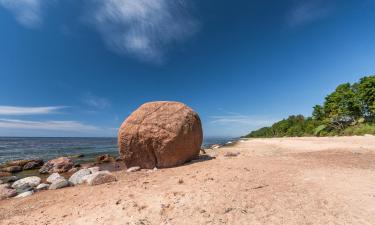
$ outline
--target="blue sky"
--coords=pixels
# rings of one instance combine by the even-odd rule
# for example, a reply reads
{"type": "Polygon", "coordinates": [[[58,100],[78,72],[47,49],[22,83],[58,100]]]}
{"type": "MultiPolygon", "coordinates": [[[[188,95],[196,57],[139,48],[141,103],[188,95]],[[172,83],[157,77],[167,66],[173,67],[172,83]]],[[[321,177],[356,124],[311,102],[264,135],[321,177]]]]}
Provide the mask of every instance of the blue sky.
{"type": "Polygon", "coordinates": [[[185,102],[201,115],[205,136],[238,136],[260,127],[268,125],[291,114],[311,115],[312,105],[321,103],[324,97],[340,83],[357,81],[361,76],[375,74],[375,12],[375,1],[371,0],[297,0],[253,0],[224,1],[220,0],[182,0],[178,1],[158,0],[0,0],[0,136],[116,136],[117,129],[125,118],[142,103],[157,100],[169,100],[185,102]]]}

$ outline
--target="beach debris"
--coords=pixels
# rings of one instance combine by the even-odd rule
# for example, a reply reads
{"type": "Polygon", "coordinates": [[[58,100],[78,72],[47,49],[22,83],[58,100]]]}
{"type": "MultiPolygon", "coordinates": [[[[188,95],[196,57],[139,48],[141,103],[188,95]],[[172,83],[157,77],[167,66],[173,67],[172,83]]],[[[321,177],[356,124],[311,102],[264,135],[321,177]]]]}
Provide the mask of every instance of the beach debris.
{"type": "Polygon", "coordinates": [[[35,187],[39,185],[42,179],[36,176],[30,176],[32,177],[27,177],[19,180],[15,182],[12,184],[12,188],[17,189],[26,189],[27,187],[31,187],[31,188],[35,187]]]}
{"type": "Polygon", "coordinates": [[[82,169],[80,170],[75,173],[69,178],[69,182],[74,185],[78,185],[84,183],[83,177],[84,178],[86,176],[91,174],[91,171],[88,169],[82,169]]]}
{"type": "Polygon", "coordinates": [[[177,102],[170,102],[164,101],[162,102],[151,102],[144,104],[130,115],[124,122],[119,130],[119,149],[120,155],[124,160],[127,167],[139,166],[144,169],[152,169],[156,166],[159,168],[166,168],[180,165],[192,159],[199,154],[203,138],[201,122],[197,113],[184,104],[177,102]]]}
{"type": "Polygon", "coordinates": [[[32,191],[27,191],[19,194],[16,196],[14,197],[17,198],[22,198],[30,196],[34,194],[34,191],[30,190],[32,191]]]}
{"type": "Polygon", "coordinates": [[[73,169],[73,162],[70,158],[64,157],[59,157],[61,158],[54,159],[49,161],[43,165],[39,172],[43,174],[50,173],[50,174],[55,173],[63,173],[69,171],[72,167],[73,169]]]}
{"type": "Polygon", "coordinates": [[[43,165],[43,161],[32,161],[27,163],[23,166],[23,168],[21,169],[26,170],[30,170],[42,168],[40,167],[43,165]]]}
{"type": "Polygon", "coordinates": [[[89,168],[88,168],[92,174],[100,171],[100,167],[91,167],[89,168]]]}
{"type": "Polygon", "coordinates": [[[48,177],[46,181],[49,183],[52,183],[56,180],[60,178],[62,178],[62,176],[58,173],[54,173],[52,174],[48,177]]]}
{"type": "Polygon", "coordinates": [[[51,190],[59,189],[69,186],[69,182],[63,177],[59,177],[61,178],[58,178],[52,182],[48,189],[51,190]]]}
{"type": "Polygon", "coordinates": [[[251,188],[255,190],[257,189],[260,189],[270,186],[268,185],[261,185],[251,188]]]}
{"type": "Polygon", "coordinates": [[[183,184],[184,182],[184,181],[181,177],[178,181],[178,184],[183,184]]]}
{"type": "Polygon", "coordinates": [[[48,189],[50,185],[45,183],[42,183],[40,184],[35,188],[37,191],[46,190],[48,189]]]}
{"type": "Polygon", "coordinates": [[[108,171],[100,171],[95,173],[84,177],[84,181],[89,185],[91,186],[98,185],[106,183],[113,182],[117,180],[115,176],[108,171]]]}
{"type": "Polygon", "coordinates": [[[96,162],[99,163],[107,163],[113,161],[114,161],[113,157],[109,156],[111,155],[106,154],[104,155],[99,156],[96,158],[96,162]]]}
{"type": "Polygon", "coordinates": [[[10,167],[5,167],[1,169],[3,172],[14,173],[22,171],[22,167],[18,166],[8,166],[10,167]]]}
{"type": "Polygon", "coordinates": [[[141,167],[137,166],[133,166],[135,167],[132,167],[128,169],[127,168],[127,172],[136,172],[141,170],[141,167]]]}
{"type": "Polygon", "coordinates": [[[226,152],[224,155],[224,157],[236,157],[241,154],[238,152],[226,152]]]}

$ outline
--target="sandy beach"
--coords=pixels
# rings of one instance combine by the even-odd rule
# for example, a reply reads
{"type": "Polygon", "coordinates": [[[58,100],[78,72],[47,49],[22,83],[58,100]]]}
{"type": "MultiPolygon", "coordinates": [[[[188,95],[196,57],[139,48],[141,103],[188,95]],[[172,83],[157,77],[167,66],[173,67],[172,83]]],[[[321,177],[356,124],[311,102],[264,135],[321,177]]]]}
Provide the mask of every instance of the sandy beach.
{"type": "Polygon", "coordinates": [[[84,185],[57,190],[44,191],[22,199],[12,199],[0,201],[0,224],[28,225],[37,224],[74,224],[78,225],[87,224],[219,224],[375,224],[375,136],[363,137],[297,138],[263,139],[253,139],[239,142],[235,145],[214,150],[208,150],[206,156],[201,156],[200,159],[176,168],[153,170],[143,170],[135,173],[115,172],[118,182],[95,186],[84,185]]]}

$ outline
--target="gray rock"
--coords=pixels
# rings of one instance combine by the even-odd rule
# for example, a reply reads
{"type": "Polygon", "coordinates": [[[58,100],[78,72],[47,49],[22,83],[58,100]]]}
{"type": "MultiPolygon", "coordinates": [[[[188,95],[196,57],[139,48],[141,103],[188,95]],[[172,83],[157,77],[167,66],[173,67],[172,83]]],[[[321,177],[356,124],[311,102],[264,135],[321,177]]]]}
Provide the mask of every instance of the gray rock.
{"type": "Polygon", "coordinates": [[[34,190],[32,189],[34,188],[27,185],[24,186],[20,188],[14,189],[16,190],[18,194],[30,191],[34,190]]]}
{"type": "Polygon", "coordinates": [[[36,176],[30,176],[32,177],[27,177],[19,180],[13,183],[12,188],[17,189],[24,189],[26,187],[35,187],[39,185],[42,179],[36,176]]]}
{"type": "Polygon", "coordinates": [[[48,177],[46,181],[49,183],[52,183],[56,180],[60,178],[64,178],[58,173],[54,173],[52,174],[48,177]]]}
{"type": "Polygon", "coordinates": [[[38,169],[42,166],[39,162],[31,161],[33,162],[29,162],[23,166],[23,170],[27,170],[38,169]]]}
{"type": "Polygon", "coordinates": [[[17,195],[17,191],[13,189],[9,188],[9,185],[1,185],[0,188],[0,200],[1,200],[13,197],[17,195]]]}
{"type": "Polygon", "coordinates": [[[10,177],[6,177],[2,178],[2,181],[5,183],[9,183],[17,181],[19,178],[16,176],[8,176],[10,177]]]}
{"type": "Polygon", "coordinates": [[[48,184],[42,183],[40,184],[36,187],[37,192],[38,191],[43,190],[47,190],[48,189],[50,185],[48,184]]]}
{"type": "Polygon", "coordinates": [[[82,169],[72,175],[69,180],[69,182],[73,184],[74,185],[76,185],[84,183],[83,177],[84,177],[91,174],[91,171],[88,169],[82,169]]]}
{"type": "Polygon", "coordinates": [[[22,193],[17,195],[15,198],[21,198],[30,196],[34,194],[34,192],[32,191],[26,191],[28,192],[24,192],[22,193]]]}
{"type": "Polygon", "coordinates": [[[64,179],[66,178],[60,177],[62,178],[59,178],[53,181],[51,185],[49,186],[49,190],[61,189],[62,188],[69,186],[69,184],[68,180],[64,179]]]}
{"type": "Polygon", "coordinates": [[[98,167],[91,167],[89,168],[88,168],[91,172],[93,174],[100,171],[100,168],[98,167]]]}
{"type": "Polygon", "coordinates": [[[98,185],[102,184],[116,181],[116,177],[113,175],[108,171],[101,171],[84,177],[84,181],[88,183],[87,184],[92,186],[94,185],[98,185]]]}
{"type": "Polygon", "coordinates": [[[142,169],[138,166],[134,167],[132,167],[128,169],[127,168],[127,172],[136,172],[141,170],[142,169]]]}
{"type": "Polygon", "coordinates": [[[0,180],[0,185],[4,183],[4,181],[2,180],[0,180]]]}

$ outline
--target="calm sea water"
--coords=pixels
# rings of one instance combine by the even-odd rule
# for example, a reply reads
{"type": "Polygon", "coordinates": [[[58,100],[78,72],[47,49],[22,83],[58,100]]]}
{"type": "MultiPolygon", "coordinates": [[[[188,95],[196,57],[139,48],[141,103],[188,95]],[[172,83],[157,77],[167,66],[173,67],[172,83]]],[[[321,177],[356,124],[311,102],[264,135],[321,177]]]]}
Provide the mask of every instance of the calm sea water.
{"type": "MultiPolygon", "coordinates": [[[[9,160],[39,158],[45,160],[45,161],[50,159],[62,156],[71,156],[81,154],[85,156],[80,160],[87,161],[91,160],[99,155],[106,154],[110,154],[114,156],[118,156],[117,142],[117,138],[29,138],[7,137],[0,137],[0,164],[9,160]]],[[[205,138],[203,145],[205,147],[215,144],[224,144],[229,141],[233,141],[235,139],[222,137],[212,137],[208,138],[205,138]]]]}

